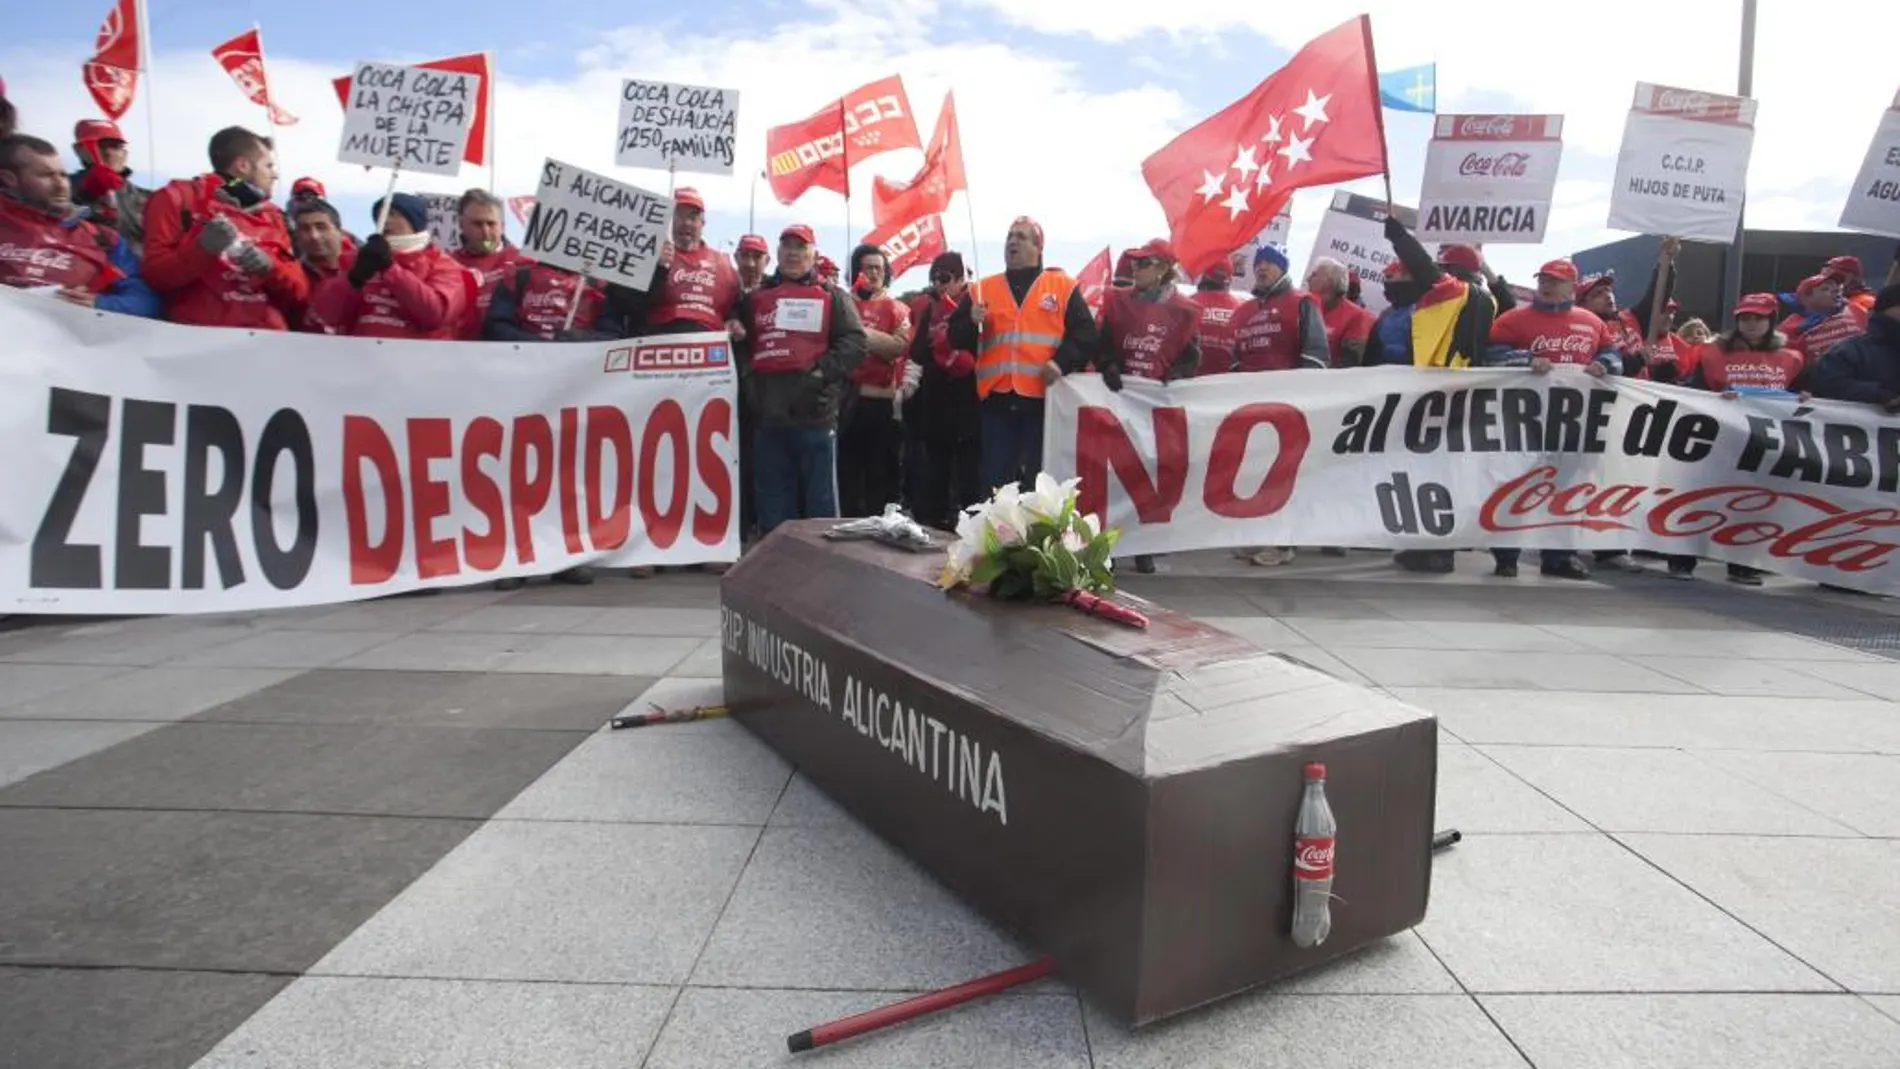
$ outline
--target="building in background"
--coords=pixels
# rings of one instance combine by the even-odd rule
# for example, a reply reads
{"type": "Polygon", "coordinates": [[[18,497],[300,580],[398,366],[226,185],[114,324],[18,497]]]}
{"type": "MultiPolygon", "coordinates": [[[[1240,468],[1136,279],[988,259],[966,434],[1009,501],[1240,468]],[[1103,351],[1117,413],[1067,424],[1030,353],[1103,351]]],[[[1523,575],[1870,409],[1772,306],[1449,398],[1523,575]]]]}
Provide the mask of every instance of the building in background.
{"type": "MultiPolygon", "coordinates": [[[[1841,255],[1859,256],[1870,284],[1878,288],[1894,258],[1896,244],[1891,238],[1839,231],[1746,230],[1740,292],[1792,292],[1801,280],[1819,272],[1828,259],[1841,255]]],[[[1697,316],[1719,330],[1730,304],[1722,290],[1730,247],[1685,241],[1679,258],[1676,296],[1681,305],[1679,320],[1697,316]]],[[[1661,238],[1645,234],[1577,252],[1573,260],[1586,276],[1614,269],[1618,305],[1626,306],[1640,298],[1656,265],[1661,238]]]]}

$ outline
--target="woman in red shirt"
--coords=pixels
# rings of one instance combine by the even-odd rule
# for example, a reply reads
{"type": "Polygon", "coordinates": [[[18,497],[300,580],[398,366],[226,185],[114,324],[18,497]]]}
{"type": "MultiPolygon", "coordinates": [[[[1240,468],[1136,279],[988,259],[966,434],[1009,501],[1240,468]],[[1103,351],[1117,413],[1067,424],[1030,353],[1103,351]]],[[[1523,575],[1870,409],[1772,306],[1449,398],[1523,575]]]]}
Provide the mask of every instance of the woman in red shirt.
{"type": "MultiPolygon", "coordinates": [[[[1684,385],[1716,392],[1733,401],[1744,393],[1789,396],[1805,401],[1809,396],[1805,389],[1807,366],[1802,354],[1790,348],[1786,335],[1774,328],[1773,319],[1778,309],[1776,296],[1768,292],[1745,295],[1735,306],[1737,328],[1699,347],[1694,354],[1694,370],[1684,385]]],[[[1761,570],[1731,563],[1727,568],[1730,581],[1749,586],[1762,585],[1761,570]]],[[[1698,561],[1692,556],[1674,556],[1669,559],[1669,575],[1681,579],[1692,578],[1698,561]]]]}

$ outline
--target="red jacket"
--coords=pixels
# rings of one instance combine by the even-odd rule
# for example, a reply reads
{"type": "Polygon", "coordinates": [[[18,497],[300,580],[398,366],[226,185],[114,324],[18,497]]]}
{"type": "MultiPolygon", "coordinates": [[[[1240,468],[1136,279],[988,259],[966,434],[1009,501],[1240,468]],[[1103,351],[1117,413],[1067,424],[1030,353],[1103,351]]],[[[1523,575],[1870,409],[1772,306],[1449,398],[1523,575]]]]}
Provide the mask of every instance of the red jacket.
{"type": "Polygon", "coordinates": [[[222,191],[222,180],[214,174],[172,182],[153,193],[145,205],[143,278],[166,301],[166,319],[180,324],[283,331],[301,316],[310,295],[309,280],[295,254],[283,211],[268,200],[244,210],[222,191]],[[274,262],[271,271],[257,278],[243,273],[224,257],[215,257],[198,246],[204,224],[214,215],[229,218],[241,237],[265,251],[274,262]]]}
{"type": "Polygon", "coordinates": [[[430,245],[416,252],[396,255],[392,266],[357,290],[343,274],[324,281],[312,299],[313,331],[359,337],[452,340],[461,336],[475,288],[474,275],[445,253],[430,245]]]}
{"type": "Polygon", "coordinates": [[[477,289],[467,312],[462,337],[471,340],[482,337],[483,322],[498,282],[522,261],[521,250],[513,245],[505,244],[493,253],[479,255],[460,249],[448,254],[457,263],[476,275],[477,289]]]}

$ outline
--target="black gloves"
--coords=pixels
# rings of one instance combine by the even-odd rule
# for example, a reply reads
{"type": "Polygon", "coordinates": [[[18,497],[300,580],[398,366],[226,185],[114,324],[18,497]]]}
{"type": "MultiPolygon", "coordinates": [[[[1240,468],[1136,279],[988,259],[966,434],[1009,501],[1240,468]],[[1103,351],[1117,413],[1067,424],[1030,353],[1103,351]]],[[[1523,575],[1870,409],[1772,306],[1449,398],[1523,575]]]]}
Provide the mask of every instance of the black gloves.
{"type": "Polygon", "coordinates": [[[1119,369],[1113,366],[1101,368],[1100,374],[1105,385],[1113,392],[1120,392],[1123,387],[1122,375],[1119,369]]]}
{"type": "Polygon", "coordinates": [[[371,236],[358,250],[355,261],[348,274],[348,281],[354,287],[360,289],[371,279],[383,272],[393,264],[393,253],[387,240],[382,234],[371,236]]]}

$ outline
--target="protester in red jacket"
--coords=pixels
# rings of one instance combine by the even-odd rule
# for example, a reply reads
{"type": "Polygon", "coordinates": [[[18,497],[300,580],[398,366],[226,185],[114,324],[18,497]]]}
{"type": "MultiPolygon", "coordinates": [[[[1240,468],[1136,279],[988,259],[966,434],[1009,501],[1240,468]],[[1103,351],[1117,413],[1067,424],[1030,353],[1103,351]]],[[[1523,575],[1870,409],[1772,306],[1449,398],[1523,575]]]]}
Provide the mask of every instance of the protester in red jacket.
{"type": "Polygon", "coordinates": [[[483,189],[471,188],[463,194],[458,204],[457,217],[460,245],[448,255],[476,276],[476,294],[468,309],[462,337],[472,340],[483,336],[485,315],[497,285],[522,259],[519,248],[506,241],[503,221],[504,203],[483,189]]]}
{"type": "MultiPolygon", "coordinates": [[[[325,281],[312,299],[312,318],[322,333],[364,337],[412,339],[455,339],[462,333],[467,309],[474,298],[474,276],[442,251],[430,245],[427,203],[413,194],[394,194],[382,232],[366,240],[347,274],[325,281]]],[[[372,211],[381,214],[380,200],[372,211]]]]}
{"type": "Polygon", "coordinates": [[[86,308],[152,318],[161,312],[161,302],[139,277],[139,263],[123,236],[75,213],[67,175],[61,170],[58,150],[50,143],[28,135],[0,136],[0,286],[49,291],[59,300],[86,308]]]}
{"type": "Polygon", "coordinates": [[[1327,334],[1331,363],[1334,368],[1359,367],[1362,363],[1375,317],[1370,312],[1348,299],[1351,280],[1350,272],[1340,260],[1321,256],[1309,266],[1306,281],[1307,289],[1320,304],[1321,319],[1327,334]]]}
{"type": "Polygon", "coordinates": [[[911,340],[910,309],[887,292],[888,262],[880,247],[863,243],[851,252],[850,268],[854,281],[851,294],[866,337],[866,358],[847,375],[855,393],[841,417],[837,467],[839,506],[843,517],[879,516],[887,504],[900,502],[903,433],[901,404],[921,381],[921,367],[911,367],[906,358],[911,340]]]}
{"type": "Polygon", "coordinates": [[[1847,301],[1842,295],[1842,286],[1835,278],[1822,274],[1803,279],[1795,293],[1803,310],[1784,319],[1778,329],[1787,336],[1789,347],[1802,354],[1810,366],[1817,362],[1836,344],[1867,332],[1867,313],[1858,305],[1847,301]]]}
{"type": "Polygon", "coordinates": [[[1255,252],[1253,297],[1236,310],[1233,319],[1235,332],[1234,371],[1271,371],[1326,368],[1330,358],[1330,349],[1321,310],[1313,296],[1292,285],[1286,254],[1273,245],[1263,245],[1255,252]]]}
{"type": "Polygon", "coordinates": [[[1229,263],[1222,263],[1209,269],[1199,280],[1196,290],[1188,299],[1200,309],[1198,336],[1201,355],[1194,374],[1214,374],[1226,372],[1233,367],[1234,333],[1233,314],[1247,299],[1233,290],[1231,269],[1229,263]]]}
{"type": "Polygon", "coordinates": [[[277,177],[272,141],[239,126],[216,132],[208,148],[213,171],[198,178],[175,180],[152,194],[145,205],[143,277],[166,302],[166,319],[181,324],[283,331],[300,315],[310,295],[308,278],[295,257],[284,213],[269,199],[277,177]]]}
{"type": "MultiPolygon", "coordinates": [[[[292,197],[289,211],[293,237],[312,292],[327,280],[344,275],[354,265],[356,249],[347,244],[337,209],[319,196],[292,197]]],[[[312,331],[316,329],[307,310],[291,325],[296,331],[312,331]]]]}

